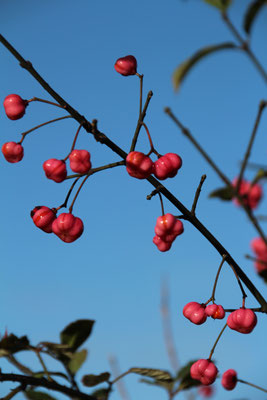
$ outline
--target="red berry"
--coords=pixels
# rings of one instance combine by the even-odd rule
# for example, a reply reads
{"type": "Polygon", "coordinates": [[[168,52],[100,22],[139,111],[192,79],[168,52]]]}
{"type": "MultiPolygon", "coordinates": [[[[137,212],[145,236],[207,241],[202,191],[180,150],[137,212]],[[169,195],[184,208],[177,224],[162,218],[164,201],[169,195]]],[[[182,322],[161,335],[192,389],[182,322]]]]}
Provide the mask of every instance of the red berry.
{"type": "Polygon", "coordinates": [[[16,163],[22,160],[24,154],[24,150],[21,144],[13,142],[8,142],[2,145],[2,152],[6,160],[11,163],[16,163]]]}
{"type": "Polygon", "coordinates": [[[82,174],[86,173],[91,169],[90,154],[87,150],[79,150],[75,149],[70,153],[69,157],[70,163],[70,167],[74,173],[75,172],[82,174]]]}
{"type": "Polygon", "coordinates": [[[135,75],[137,71],[137,62],[134,56],[130,55],[120,58],[116,61],[114,66],[116,71],[122,75],[124,76],[135,75]]]}
{"type": "Polygon", "coordinates": [[[206,313],[205,312],[205,306],[204,304],[200,304],[196,302],[190,302],[184,306],[183,311],[183,315],[193,323],[197,325],[201,325],[202,324],[206,321],[207,317],[206,313]]]}
{"type": "Polygon", "coordinates": [[[171,178],[175,176],[182,165],[182,160],[177,154],[173,153],[168,153],[158,159],[154,164],[153,172],[157,179],[164,180],[167,178],[171,178]]]}
{"type": "Polygon", "coordinates": [[[56,212],[49,208],[45,206],[36,206],[31,212],[31,216],[35,225],[42,230],[47,233],[52,233],[52,224],[53,222],[56,218],[56,212]]]}
{"type": "Polygon", "coordinates": [[[52,224],[52,231],[63,241],[67,243],[70,243],[76,240],[82,235],[84,228],[82,220],[80,218],[76,217],[69,213],[62,213],[56,218],[52,224]]]}
{"type": "Polygon", "coordinates": [[[211,397],[214,393],[214,387],[212,386],[201,386],[198,388],[198,392],[202,397],[207,398],[211,397]]]}
{"type": "Polygon", "coordinates": [[[264,241],[261,237],[260,237],[253,239],[251,242],[251,247],[255,254],[260,258],[267,258],[267,247],[264,241]]]}
{"type": "Polygon", "coordinates": [[[208,305],[205,310],[206,315],[211,317],[214,319],[222,319],[225,317],[225,313],[224,309],[221,305],[211,304],[212,305],[208,305]]]}
{"type": "MultiPolygon", "coordinates": [[[[243,180],[242,179],[239,189],[239,195],[243,197],[243,201],[245,205],[252,209],[255,209],[258,205],[261,199],[263,194],[262,188],[259,184],[255,183],[252,187],[250,182],[243,180]]],[[[238,206],[240,206],[240,202],[237,198],[233,198],[234,203],[238,206]]],[[[233,179],[233,186],[235,187],[237,184],[238,178],[233,179]]]]}
{"type": "Polygon", "coordinates": [[[190,369],[190,373],[192,378],[198,380],[204,385],[208,385],[212,384],[215,380],[218,373],[218,370],[214,363],[209,360],[205,359],[200,359],[193,364],[190,369]]]}
{"type": "Polygon", "coordinates": [[[43,168],[45,172],[47,178],[59,183],[65,180],[67,173],[65,162],[66,161],[55,159],[49,159],[43,163],[43,168]]]}
{"type": "Polygon", "coordinates": [[[221,382],[223,387],[227,390],[233,390],[235,387],[237,383],[237,372],[231,368],[223,373],[221,382]]]}
{"type": "Polygon", "coordinates": [[[251,310],[249,309],[241,308],[237,310],[236,310],[229,315],[227,321],[227,325],[232,329],[245,334],[252,332],[257,323],[257,317],[255,313],[251,310]]]}
{"type": "Polygon", "coordinates": [[[148,178],[151,174],[153,169],[153,163],[150,158],[143,153],[141,152],[133,151],[128,154],[126,158],[126,169],[130,176],[134,177],[138,179],[144,179],[148,178]]]}
{"type": "Polygon", "coordinates": [[[158,248],[161,252],[165,252],[169,250],[170,249],[172,245],[172,241],[166,242],[158,236],[157,235],[153,237],[153,242],[158,248]]]}
{"type": "Polygon", "coordinates": [[[19,95],[15,94],[9,94],[4,100],[4,106],[7,117],[12,120],[16,120],[22,118],[25,113],[25,110],[28,104],[27,100],[23,100],[19,95]]]}
{"type": "Polygon", "coordinates": [[[173,242],[173,241],[178,235],[182,234],[184,230],[182,222],[169,213],[166,214],[157,218],[156,226],[155,227],[155,231],[156,235],[166,242],[173,242]]]}

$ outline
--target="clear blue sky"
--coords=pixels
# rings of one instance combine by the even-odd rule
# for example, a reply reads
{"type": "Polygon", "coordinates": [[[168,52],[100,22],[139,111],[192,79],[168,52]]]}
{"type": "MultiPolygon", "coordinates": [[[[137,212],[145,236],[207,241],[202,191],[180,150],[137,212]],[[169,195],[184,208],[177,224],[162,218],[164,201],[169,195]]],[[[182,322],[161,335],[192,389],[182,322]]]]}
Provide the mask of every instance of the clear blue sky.
{"type": "MultiPolygon", "coordinates": [[[[50,158],[64,158],[70,147],[78,125],[73,121],[67,120],[42,128],[25,139],[25,156],[22,162],[12,165],[0,158],[2,195],[1,200],[1,310],[0,331],[7,329],[19,336],[27,334],[34,345],[43,340],[57,341],[59,331],[70,322],[80,318],[96,319],[92,336],[85,346],[89,351],[89,357],[79,375],[109,371],[108,355],[116,355],[122,372],[133,366],[169,369],[162,331],[160,311],[160,289],[162,277],[169,276],[171,296],[171,312],[174,334],[181,365],[194,358],[207,358],[212,345],[224,322],[210,321],[199,327],[189,323],[182,315],[183,306],[190,301],[205,301],[209,298],[220,257],[199,233],[187,222],[183,236],[177,238],[171,250],[162,255],[152,243],[155,222],[161,211],[158,199],[147,201],[145,196],[153,190],[148,183],[130,178],[123,167],[94,175],[82,190],[74,208],[74,214],[83,220],[85,228],[82,238],[71,244],[62,243],[56,236],[43,233],[34,226],[29,214],[36,204],[55,207],[63,203],[70,181],[57,184],[45,178],[41,163],[50,158]]],[[[238,51],[221,52],[204,60],[189,75],[178,93],[173,92],[171,77],[175,67],[200,47],[234,39],[223,24],[217,10],[200,0],[136,1],[66,1],[0,0],[0,31],[63,97],[90,120],[97,117],[100,129],[127,152],[135,128],[138,114],[138,97],[139,83],[137,77],[122,78],[114,69],[115,59],[132,53],[138,59],[138,71],[144,74],[144,93],[151,89],[154,93],[146,120],[159,153],[176,152],[183,158],[183,166],[175,179],[166,181],[166,185],[189,208],[201,175],[207,174],[197,211],[199,217],[233,255],[263,294],[267,295],[264,283],[255,275],[252,263],[243,257],[249,250],[249,242],[256,234],[243,213],[232,204],[208,199],[208,193],[221,185],[219,179],[163,112],[164,106],[170,106],[231,179],[235,177],[254,123],[259,101],[266,96],[266,86],[245,55],[238,51]]],[[[235,368],[242,378],[266,387],[266,318],[259,316],[258,327],[248,336],[227,330],[219,343],[214,357],[221,372],[229,368],[235,368]]],[[[1,45],[0,49],[1,71],[0,98],[15,92],[24,98],[39,97],[49,99],[48,95],[1,45]]],[[[0,119],[2,143],[19,140],[19,134],[35,125],[65,114],[50,106],[35,103],[30,105],[24,118],[14,122],[7,119],[2,107],[0,119]]],[[[240,294],[232,273],[225,267],[219,282],[217,301],[227,307],[240,307],[240,294]]],[[[91,151],[93,167],[119,160],[110,150],[94,142],[91,136],[82,131],[77,144],[91,151]]],[[[263,64],[267,66],[266,9],[257,20],[252,33],[251,45],[263,64]]],[[[138,376],[128,376],[124,381],[132,399],[166,399],[162,390],[138,383],[138,376]]],[[[264,399],[264,394],[239,384],[234,393],[224,391],[217,381],[215,398],[221,400],[236,398],[264,399]]],[[[266,164],[267,146],[264,130],[267,120],[264,114],[250,160],[266,164]]],[[[241,29],[242,17],[249,1],[236,0],[230,10],[230,16],[237,27],[241,29]]],[[[143,131],[137,149],[147,152],[147,141],[143,131]]],[[[37,361],[25,354],[26,362],[40,369],[37,361]]],[[[11,385],[0,385],[0,395],[4,396],[11,385]]],[[[267,205],[265,199],[257,212],[264,214],[267,205]]],[[[258,306],[251,296],[247,300],[247,306],[258,306]]],[[[166,212],[178,213],[165,201],[166,212]]],[[[2,370],[7,371],[7,364],[1,359],[2,370]]],[[[111,399],[118,400],[120,395],[115,391],[111,399]]],[[[254,171],[248,171],[247,178],[252,178],[254,171]]],[[[22,352],[17,358],[24,360],[22,352]]]]}

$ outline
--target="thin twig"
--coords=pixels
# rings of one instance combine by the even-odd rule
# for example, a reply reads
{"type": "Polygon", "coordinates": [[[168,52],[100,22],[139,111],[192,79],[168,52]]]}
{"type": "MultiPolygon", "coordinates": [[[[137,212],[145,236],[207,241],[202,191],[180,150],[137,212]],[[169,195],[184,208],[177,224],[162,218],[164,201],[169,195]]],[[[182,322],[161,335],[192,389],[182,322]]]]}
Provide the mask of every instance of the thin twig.
{"type": "Polygon", "coordinates": [[[203,184],[206,178],[206,175],[202,175],[199,185],[196,191],[193,203],[191,210],[192,215],[195,215],[195,212],[197,204],[200,194],[202,187],[203,184]]]}
{"type": "Polygon", "coordinates": [[[132,142],[130,149],[130,152],[134,151],[137,141],[140,130],[142,126],[142,123],[146,115],[146,112],[151,99],[153,95],[153,91],[149,91],[147,97],[142,113],[139,119],[138,120],[135,132],[133,137],[132,142]]]}
{"type": "Polygon", "coordinates": [[[33,371],[29,368],[21,363],[16,359],[14,355],[10,354],[9,355],[5,357],[8,361],[24,374],[31,375],[33,375],[33,371]]]}
{"type": "Polygon", "coordinates": [[[222,267],[226,259],[226,255],[223,255],[223,257],[221,261],[220,265],[218,269],[214,283],[213,290],[212,289],[212,294],[208,302],[207,301],[207,305],[210,301],[213,301],[214,304],[215,298],[215,293],[218,280],[222,267]]]}
{"type": "Polygon", "coordinates": [[[238,378],[237,381],[248,385],[264,392],[267,393],[267,390],[259,386],[243,380],[238,378]]]}
{"type": "Polygon", "coordinates": [[[243,302],[247,296],[247,294],[246,294],[242,284],[236,271],[234,266],[230,264],[229,264],[232,269],[237,280],[239,286],[242,293],[242,294],[243,302]]]}
{"type": "Polygon", "coordinates": [[[227,326],[228,326],[227,323],[226,323],[218,336],[212,348],[209,356],[208,358],[210,361],[214,352],[218,342],[227,326]]]}
{"type": "Polygon", "coordinates": [[[25,386],[23,385],[19,385],[17,388],[13,389],[12,389],[10,393],[4,397],[0,398],[0,400],[11,400],[14,396],[20,392],[25,390],[25,386]]]}
{"type": "Polygon", "coordinates": [[[118,161],[120,162],[116,162],[105,165],[100,167],[94,168],[91,169],[88,173],[82,174],[76,174],[70,175],[65,178],[65,180],[68,179],[79,178],[83,176],[90,176],[98,172],[103,171],[107,169],[110,169],[119,166],[125,165],[125,162],[123,161],[118,161]]]}
{"type": "Polygon", "coordinates": [[[123,400],[130,400],[130,398],[128,392],[124,383],[124,381],[118,379],[121,375],[122,376],[120,372],[117,358],[114,356],[110,356],[108,359],[110,365],[111,371],[113,376],[117,376],[117,379],[112,382],[111,383],[111,387],[115,382],[116,384],[120,395],[123,400]]]}

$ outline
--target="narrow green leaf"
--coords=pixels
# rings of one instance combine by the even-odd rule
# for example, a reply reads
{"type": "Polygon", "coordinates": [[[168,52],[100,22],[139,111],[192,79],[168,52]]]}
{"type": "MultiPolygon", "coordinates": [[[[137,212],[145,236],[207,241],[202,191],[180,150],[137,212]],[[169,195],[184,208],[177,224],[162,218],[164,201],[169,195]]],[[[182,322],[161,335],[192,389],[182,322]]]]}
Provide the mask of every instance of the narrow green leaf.
{"type": "Polygon", "coordinates": [[[87,357],[87,350],[84,349],[79,352],[74,353],[69,363],[68,364],[68,368],[70,372],[71,372],[74,376],[86,359],[87,357]]]}
{"type": "Polygon", "coordinates": [[[25,396],[28,400],[56,400],[56,398],[51,396],[46,393],[38,391],[32,390],[27,390],[23,392],[25,396]]]}
{"type": "Polygon", "coordinates": [[[174,90],[178,90],[182,82],[185,78],[189,71],[194,67],[196,63],[206,56],[216,52],[219,51],[229,49],[233,49],[237,48],[235,44],[230,42],[225,42],[227,43],[220,43],[222,44],[208,46],[199,50],[195,53],[189,58],[180,64],[176,69],[173,74],[173,80],[174,90]]]}
{"type": "Polygon", "coordinates": [[[198,360],[194,360],[189,362],[179,370],[177,376],[176,380],[180,381],[180,387],[184,390],[190,389],[191,387],[198,386],[201,384],[200,381],[192,379],[190,374],[190,370],[191,366],[198,360]]]}
{"type": "Polygon", "coordinates": [[[82,382],[85,386],[90,387],[95,386],[103,382],[104,382],[108,381],[110,377],[110,373],[109,372],[105,372],[98,375],[95,375],[91,374],[83,376],[82,381],[82,382]]]}
{"type": "Polygon", "coordinates": [[[215,190],[209,194],[209,197],[212,198],[218,198],[225,201],[231,201],[234,196],[234,190],[232,187],[228,186],[221,188],[215,190]]]}
{"type": "Polygon", "coordinates": [[[102,388],[101,389],[95,390],[92,394],[91,392],[91,396],[92,396],[99,400],[107,400],[110,392],[110,389],[102,388]]]}
{"type": "Polygon", "coordinates": [[[205,2],[210,4],[215,7],[221,9],[219,10],[224,11],[231,5],[232,1],[233,0],[204,0],[205,2]]]}
{"type": "Polygon", "coordinates": [[[20,351],[29,349],[29,344],[30,344],[28,339],[26,336],[18,337],[13,334],[9,334],[8,336],[2,338],[0,342],[0,357],[2,356],[6,356],[10,354],[13,354],[20,351]]]}
{"type": "Polygon", "coordinates": [[[169,372],[168,372],[164,370],[155,369],[147,368],[139,368],[135,367],[130,369],[130,372],[145,376],[147,376],[151,378],[153,378],[158,381],[166,381],[171,382],[174,380],[173,379],[169,372]]]}
{"type": "Polygon", "coordinates": [[[174,382],[164,381],[151,380],[142,378],[140,381],[141,383],[145,383],[150,385],[160,387],[164,389],[167,389],[168,391],[172,390],[174,382]]]}
{"type": "Polygon", "coordinates": [[[72,351],[76,351],[78,347],[86,341],[86,340],[90,335],[95,321],[86,319],[82,319],[84,320],[78,320],[68,325],[60,334],[61,343],[64,344],[68,345],[72,350],[72,351]]]}
{"type": "Polygon", "coordinates": [[[263,6],[267,4],[267,0],[254,0],[249,6],[246,11],[243,23],[243,27],[247,34],[250,34],[251,32],[252,26],[254,22],[256,17],[259,13],[263,6]]]}

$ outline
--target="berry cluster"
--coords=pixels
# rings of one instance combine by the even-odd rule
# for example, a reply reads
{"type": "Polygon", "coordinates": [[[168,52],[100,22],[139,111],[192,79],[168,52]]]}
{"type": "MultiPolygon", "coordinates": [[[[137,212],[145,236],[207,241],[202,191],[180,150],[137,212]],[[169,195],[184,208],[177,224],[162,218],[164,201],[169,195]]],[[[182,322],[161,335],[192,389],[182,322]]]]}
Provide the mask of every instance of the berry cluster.
{"type": "Polygon", "coordinates": [[[206,321],[207,317],[211,317],[214,319],[222,319],[225,317],[225,313],[224,309],[221,305],[213,304],[206,306],[205,304],[201,304],[196,302],[190,302],[184,306],[183,313],[183,315],[193,323],[197,325],[201,325],[202,324],[206,321]]]}
{"type": "Polygon", "coordinates": [[[168,213],[164,215],[157,218],[155,229],[156,234],[153,239],[153,243],[157,246],[159,250],[163,252],[168,251],[171,247],[173,242],[177,236],[182,234],[184,230],[183,223],[171,214],[168,213]]]}
{"type": "MultiPolygon", "coordinates": [[[[250,208],[251,209],[256,209],[258,205],[261,200],[263,195],[263,191],[261,185],[257,184],[252,184],[246,180],[242,180],[239,187],[238,194],[242,197],[244,204],[250,208]]],[[[238,206],[240,206],[240,202],[237,198],[233,198],[233,202],[238,206]]],[[[234,188],[235,187],[236,187],[238,182],[238,178],[235,178],[232,183],[234,188]]]]}

